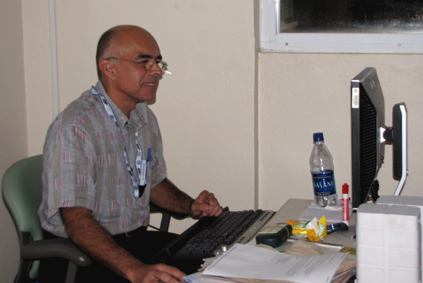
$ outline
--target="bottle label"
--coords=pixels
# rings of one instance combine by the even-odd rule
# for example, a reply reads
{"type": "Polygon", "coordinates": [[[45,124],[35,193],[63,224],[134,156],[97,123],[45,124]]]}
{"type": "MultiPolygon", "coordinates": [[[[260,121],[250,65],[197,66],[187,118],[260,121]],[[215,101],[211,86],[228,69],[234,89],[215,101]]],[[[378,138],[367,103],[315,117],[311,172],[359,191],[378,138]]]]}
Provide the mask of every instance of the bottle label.
{"type": "Polygon", "coordinates": [[[334,194],[336,194],[336,188],[335,183],[334,174],[333,170],[326,170],[318,172],[313,172],[312,175],[313,180],[314,190],[316,196],[328,196],[334,194]]]}

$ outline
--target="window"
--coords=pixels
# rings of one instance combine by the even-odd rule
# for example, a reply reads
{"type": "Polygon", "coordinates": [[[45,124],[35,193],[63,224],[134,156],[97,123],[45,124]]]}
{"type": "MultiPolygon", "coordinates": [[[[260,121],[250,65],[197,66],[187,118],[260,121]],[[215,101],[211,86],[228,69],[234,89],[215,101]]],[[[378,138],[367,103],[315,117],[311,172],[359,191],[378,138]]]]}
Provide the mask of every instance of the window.
{"type": "Polygon", "coordinates": [[[287,0],[261,0],[261,51],[302,52],[330,52],[353,53],[423,53],[423,1],[416,0],[287,0]]]}

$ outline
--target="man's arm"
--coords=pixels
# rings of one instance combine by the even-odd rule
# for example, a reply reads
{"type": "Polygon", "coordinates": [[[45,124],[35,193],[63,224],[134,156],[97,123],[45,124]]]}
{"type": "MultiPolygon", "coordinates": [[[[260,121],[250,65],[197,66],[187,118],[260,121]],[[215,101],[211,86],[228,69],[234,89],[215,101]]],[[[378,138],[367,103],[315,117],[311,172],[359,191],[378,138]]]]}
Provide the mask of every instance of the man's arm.
{"type": "Polygon", "coordinates": [[[150,201],[160,207],[174,212],[191,215],[192,217],[197,218],[204,216],[217,216],[222,213],[222,209],[218,201],[215,197],[214,194],[203,190],[195,200],[182,191],[177,188],[169,179],[165,178],[163,181],[151,189],[150,197],[150,201]]]}
{"type": "Polygon", "coordinates": [[[173,267],[167,266],[163,264],[153,265],[146,265],[134,257],[115,242],[112,237],[92,216],[92,211],[86,208],[80,207],[73,207],[69,208],[61,208],[60,211],[65,224],[67,234],[72,241],[91,256],[121,276],[133,282],[156,282],[160,281],[168,283],[178,283],[178,280],[183,280],[184,273],[173,267]]]}

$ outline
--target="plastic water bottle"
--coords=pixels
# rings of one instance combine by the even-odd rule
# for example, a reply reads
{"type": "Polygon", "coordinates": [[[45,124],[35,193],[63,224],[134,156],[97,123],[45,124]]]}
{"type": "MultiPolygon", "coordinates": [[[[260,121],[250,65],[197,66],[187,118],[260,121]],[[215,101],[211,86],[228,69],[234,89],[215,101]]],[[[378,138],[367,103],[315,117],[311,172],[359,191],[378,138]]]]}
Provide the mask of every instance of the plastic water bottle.
{"type": "Polygon", "coordinates": [[[313,136],[314,142],[314,146],[312,150],[309,162],[310,164],[310,171],[312,175],[315,199],[317,206],[321,207],[332,206],[336,206],[338,197],[337,197],[334,173],[334,166],[332,156],[330,152],[324,143],[323,133],[314,133],[313,136]]]}

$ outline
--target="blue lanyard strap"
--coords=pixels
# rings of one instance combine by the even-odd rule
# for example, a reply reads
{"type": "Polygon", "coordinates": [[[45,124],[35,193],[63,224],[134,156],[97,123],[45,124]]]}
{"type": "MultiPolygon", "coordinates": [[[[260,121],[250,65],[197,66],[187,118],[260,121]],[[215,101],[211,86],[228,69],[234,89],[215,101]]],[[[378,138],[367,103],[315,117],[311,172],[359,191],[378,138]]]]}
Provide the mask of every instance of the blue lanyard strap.
{"type": "Polygon", "coordinates": [[[151,149],[148,149],[148,156],[146,160],[142,158],[142,149],[138,141],[138,131],[135,132],[135,140],[137,147],[137,153],[135,161],[135,165],[138,173],[139,184],[137,184],[132,168],[130,164],[125,143],[124,135],[115,115],[112,109],[103,95],[95,89],[94,85],[91,89],[91,93],[94,95],[98,95],[103,106],[108,115],[117,127],[121,135],[123,141],[124,151],[123,150],[125,164],[131,180],[134,192],[134,197],[137,198],[141,197],[143,194],[147,183],[148,163],[151,167],[151,149]]]}

